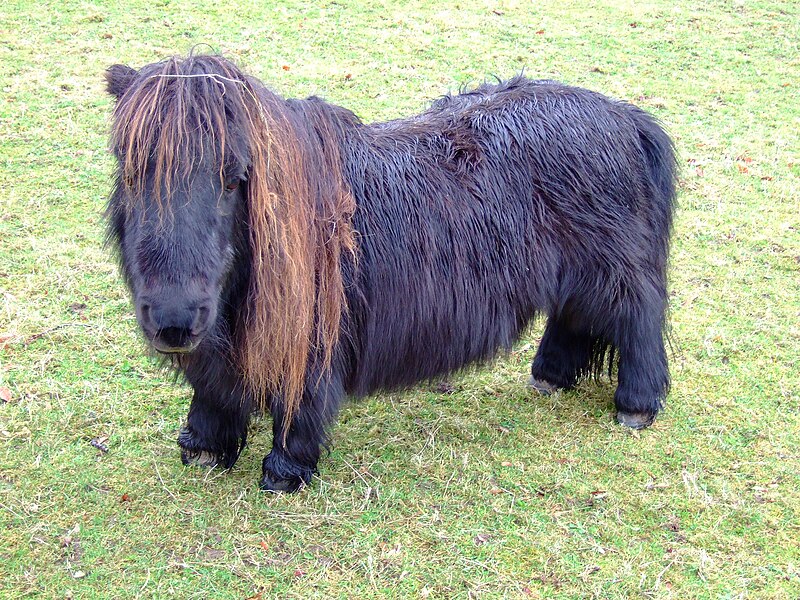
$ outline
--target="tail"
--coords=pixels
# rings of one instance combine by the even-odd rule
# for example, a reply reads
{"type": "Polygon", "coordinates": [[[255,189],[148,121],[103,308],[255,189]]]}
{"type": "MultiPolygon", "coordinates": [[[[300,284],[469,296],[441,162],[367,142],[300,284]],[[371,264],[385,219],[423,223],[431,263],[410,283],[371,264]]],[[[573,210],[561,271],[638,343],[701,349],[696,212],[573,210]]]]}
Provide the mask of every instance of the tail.
{"type": "MultiPolygon", "coordinates": [[[[658,268],[666,286],[669,247],[674,215],[677,205],[677,183],[679,167],[674,143],[659,122],[651,115],[636,107],[633,112],[633,118],[639,134],[640,142],[645,158],[651,198],[652,222],[657,243],[658,268]]],[[[661,327],[666,347],[673,349],[668,316],[669,304],[665,288],[664,311],[661,327]]],[[[668,394],[670,383],[667,379],[663,395],[668,394]]]]}
{"type": "Polygon", "coordinates": [[[655,236],[661,243],[659,250],[660,265],[665,271],[669,248],[669,240],[676,206],[678,167],[676,152],[673,141],[654,117],[637,107],[632,107],[631,114],[639,135],[639,139],[646,163],[646,174],[650,190],[650,205],[655,236]]]}

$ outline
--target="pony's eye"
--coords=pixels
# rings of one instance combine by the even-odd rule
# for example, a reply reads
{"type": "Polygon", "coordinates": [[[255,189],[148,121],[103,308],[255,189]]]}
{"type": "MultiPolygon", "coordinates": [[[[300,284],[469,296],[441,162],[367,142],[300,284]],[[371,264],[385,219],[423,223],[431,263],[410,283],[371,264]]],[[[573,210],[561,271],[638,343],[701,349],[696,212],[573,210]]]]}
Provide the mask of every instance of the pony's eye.
{"type": "Polygon", "coordinates": [[[230,193],[231,192],[235,191],[238,187],[239,183],[239,179],[231,179],[233,180],[228,180],[225,185],[225,190],[230,193]]]}

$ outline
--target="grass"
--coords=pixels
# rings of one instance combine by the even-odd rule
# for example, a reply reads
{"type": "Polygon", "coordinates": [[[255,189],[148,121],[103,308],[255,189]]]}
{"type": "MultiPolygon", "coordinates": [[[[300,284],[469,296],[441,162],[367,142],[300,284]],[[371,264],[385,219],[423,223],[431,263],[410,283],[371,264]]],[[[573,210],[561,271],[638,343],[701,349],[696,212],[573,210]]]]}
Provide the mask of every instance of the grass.
{"type": "Polygon", "coordinates": [[[551,598],[796,598],[800,584],[800,114],[798,101],[800,10],[794,1],[537,3],[497,2],[428,3],[299,1],[272,6],[246,1],[229,10],[214,2],[10,2],[0,7],[0,381],[10,397],[0,404],[0,598],[470,597],[551,598]],[[198,44],[211,44],[288,97],[319,94],[373,121],[410,114],[448,90],[495,75],[527,74],[582,85],[640,104],[661,118],[677,141],[683,169],[672,263],[673,388],[666,411],[654,427],[637,435],[613,424],[610,383],[586,384],[572,392],[537,398],[524,385],[539,329],[493,365],[453,379],[450,394],[430,387],[368,399],[345,408],[319,480],[300,495],[274,497],[256,491],[261,458],[269,449],[269,422],[256,422],[252,443],[232,473],[183,468],[174,441],[188,405],[189,390],[172,385],[145,356],[127,296],[102,243],[102,216],[112,165],[105,147],[111,103],[103,91],[102,71],[114,62],[142,65],[198,44]],[[89,443],[107,436],[107,454],[89,443]]]}

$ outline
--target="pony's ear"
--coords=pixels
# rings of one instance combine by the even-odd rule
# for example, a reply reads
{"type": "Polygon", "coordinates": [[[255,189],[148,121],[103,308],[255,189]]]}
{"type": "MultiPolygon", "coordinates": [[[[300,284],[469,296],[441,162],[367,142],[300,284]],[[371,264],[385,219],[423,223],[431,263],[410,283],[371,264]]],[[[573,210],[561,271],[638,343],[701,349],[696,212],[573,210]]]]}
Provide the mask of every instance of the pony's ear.
{"type": "Polygon", "coordinates": [[[128,66],[120,64],[115,64],[108,68],[105,73],[107,85],[107,91],[118,100],[123,96],[138,74],[136,70],[128,66]]]}

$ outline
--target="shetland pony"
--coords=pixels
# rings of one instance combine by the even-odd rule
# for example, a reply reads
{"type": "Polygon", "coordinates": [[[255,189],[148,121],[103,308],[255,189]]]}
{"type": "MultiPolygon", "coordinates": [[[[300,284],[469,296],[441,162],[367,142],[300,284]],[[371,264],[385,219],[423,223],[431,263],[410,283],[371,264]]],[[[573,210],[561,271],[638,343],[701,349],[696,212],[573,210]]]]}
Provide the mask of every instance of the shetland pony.
{"type": "Polygon", "coordinates": [[[109,238],[117,252],[144,337],[192,385],[194,396],[178,439],[184,462],[232,467],[246,443],[249,416],[257,409],[269,410],[273,419],[273,447],[263,462],[261,489],[293,492],[311,480],[338,408],[346,397],[411,386],[489,359],[512,344],[538,314],[547,316],[546,328],[532,366],[531,385],[544,392],[573,387],[580,378],[617,368],[615,400],[618,421],[632,428],[648,427],[662,407],[670,384],[664,342],[668,248],[676,191],[676,161],[671,140],[651,116],[634,106],[583,89],[520,77],[441,98],[420,115],[368,125],[349,111],[316,98],[286,100],[221,56],[189,55],[135,69],[115,64],[106,72],[108,91],[116,99],[110,143],[119,165],[108,207],[109,238]]]}

